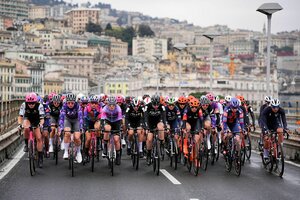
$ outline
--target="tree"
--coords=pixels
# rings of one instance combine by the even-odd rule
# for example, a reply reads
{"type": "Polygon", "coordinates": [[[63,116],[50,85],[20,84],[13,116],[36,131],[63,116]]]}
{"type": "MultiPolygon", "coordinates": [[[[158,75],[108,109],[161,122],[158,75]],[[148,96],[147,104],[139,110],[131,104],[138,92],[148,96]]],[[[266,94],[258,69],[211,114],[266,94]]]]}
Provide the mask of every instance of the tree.
{"type": "Polygon", "coordinates": [[[147,36],[155,36],[155,34],[149,26],[144,24],[141,24],[140,26],[139,24],[138,35],[142,37],[147,36]]]}
{"type": "Polygon", "coordinates": [[[109,22],[106,26],[105,31],[110,30],[112,30],[112,27],[110,23],[109,22]]]}
{"type": "Polygon", "coordinates": [[[102,30],[102,29],[101,25],[90,22],[87,24],[86,25],[86,31],[89,32],[101,34],[102,30]]]}

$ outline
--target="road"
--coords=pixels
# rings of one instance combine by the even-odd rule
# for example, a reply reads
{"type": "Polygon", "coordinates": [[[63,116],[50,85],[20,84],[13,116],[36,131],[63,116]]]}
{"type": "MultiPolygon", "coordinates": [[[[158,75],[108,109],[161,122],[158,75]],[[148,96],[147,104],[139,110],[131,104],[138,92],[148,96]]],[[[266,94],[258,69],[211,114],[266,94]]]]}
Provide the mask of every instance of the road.
{"type": "Polygon", "coordinates": [[[151,167],[146,166],[145,160],[142,160],[140,169],[136,171],[132,168],[131,161],[128,156],[123,156],[121,166],[117,166],[115,172],[115,177],[110,175],[106,160],[102,160],[96,165],[95,172],[91,172],[89,166],[84,166],[81,164],[76,164],[75,177],[72,178],[69,170],[67,161],[60,160],[59,165],[55,166],[54,160],[49,159],[45,160],[43,169],[37,169],[36,176],[32,177],[29,174],[28,161],[25,154],[18,163],[0,182],[0,199],[7,200],[42,200],[63,199],[82,200],[86,199],[133,200],[138,199],[146,200],[150,199],[173,200],[184,200],[197,199],[202,200],[209,199],[224,200],[273,199],[287,200],[299,199],[300,193],[300,168],[292,165],[286,165],[285,173],[282,179],[265,171],[261,164],[260,158],[256,154],[252,154],[251,161],[246,163],[242,170],[241,176],[237,177],[233,172],[229,173],[225,171],[223,159],[219,160],[214,166],[209,165],[207,172],[201,171],[197,178],[189,172],[185,166],[180,165],[176,171],[169,167],[169,163],[166,159],[162,164],[162,168],[171,174],[181,184],[174,184],[162,173],[158,176],[154,175],[151,167]]]}

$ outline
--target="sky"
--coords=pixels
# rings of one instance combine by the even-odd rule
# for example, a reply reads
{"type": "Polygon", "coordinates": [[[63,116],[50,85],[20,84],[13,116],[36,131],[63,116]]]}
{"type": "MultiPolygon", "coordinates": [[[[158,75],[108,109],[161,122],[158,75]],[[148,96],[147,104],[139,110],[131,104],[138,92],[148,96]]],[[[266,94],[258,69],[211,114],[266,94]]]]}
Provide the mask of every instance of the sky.
{"type": "MultiPolygon", "coordinates": [[[[283,7],[283,10],[277,12],[272,15],[272,23],[271,32],[274,33],[285,31],[300,30],[300,0],[279,0],[275,1],[261,0],[101,0],[100,3],[109,3],[113,9],[129,11],[136,11],[152,17],[167,17],[177,19],[181,21],[186,20],[190,23],[203,27],[217,25],[215,24],[226,25],[232,29],[244,29],[258,31],[262,31],[264,23],[267,24],[267,16],[256,11],[263,3],[277,2],[283,7]]],[[[64,0],[67,2],[80,3],[87,2],[87,0],[64,0]]],[[[100,0],[88,0],[93,4],[98,3],[100,0]]]]}

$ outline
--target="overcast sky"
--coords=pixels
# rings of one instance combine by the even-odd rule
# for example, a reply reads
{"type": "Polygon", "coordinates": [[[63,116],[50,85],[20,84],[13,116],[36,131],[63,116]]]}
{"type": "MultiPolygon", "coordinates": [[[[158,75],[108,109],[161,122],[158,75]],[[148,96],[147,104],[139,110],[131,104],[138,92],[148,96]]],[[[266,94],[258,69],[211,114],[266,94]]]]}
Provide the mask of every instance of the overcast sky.
{"type": "MultiPolygon", "coordinates": [[[[273,1],[263,0],[101,0],[102,3],[109,3],[114,8],[118,10],[135,11],[154,17],[167,17],[182,20],[186,20],[190,23],[204,27],[217,24],[224,25],[228,25],[230,28],[235,29],[239,28],[258,31],[262,31],[263,24],[267,22],[267,16],[256,11],[257,8],[264,3],[275,2],[280,4],[284,9],[272,15],[272,33],[275,33],[283,31],[300,30],[300,0],[277,0],[273,1]]],[[[73,3],[87,2],[87,0],[73,0],[73,3]]],[[[99,2],[99,0],[89,0],[93,4],[99,2]]],[[[66,0],[67,2],[71,2],[71,0],[66,0]]]]}

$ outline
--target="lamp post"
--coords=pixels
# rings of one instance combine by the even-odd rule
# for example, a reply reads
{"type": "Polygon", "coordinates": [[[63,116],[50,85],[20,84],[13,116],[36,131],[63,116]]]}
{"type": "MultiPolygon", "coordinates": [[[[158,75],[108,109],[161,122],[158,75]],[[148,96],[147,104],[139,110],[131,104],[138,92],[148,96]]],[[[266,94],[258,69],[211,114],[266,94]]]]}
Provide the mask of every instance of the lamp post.
{"type": "MultiPolygon", "coordinates": [[[[182,75],[182,68],[181,70],[182,66],[180,59],[178,62],[179,68],[179,95],[182,95],[181,89],[182,75]]],[[[187,45],[183,43],[176,43],[173,47],[180,52],[185,49],[186,49],[187,45]]]]}
{"type": "Polygon", "coordinates": [[[271,34],[271,20],[272,14],[283,9],[278,3],[265,3],[261,5],[256,11],[260,12],[266,15],[267,15],[268,22],[267,39],[267,73],[266,86],[267,94],[271,93],[270,92],[270,58],[271,34]]]}
{"type": "Polygon", "coordinates": [[[215,37],[220,36],[217,34],[204,34],[202,35],[210,40],[210,92],[212,92],[212,69],[213,71],[212,66],[213,50],[213,41],[215,37]]]}

